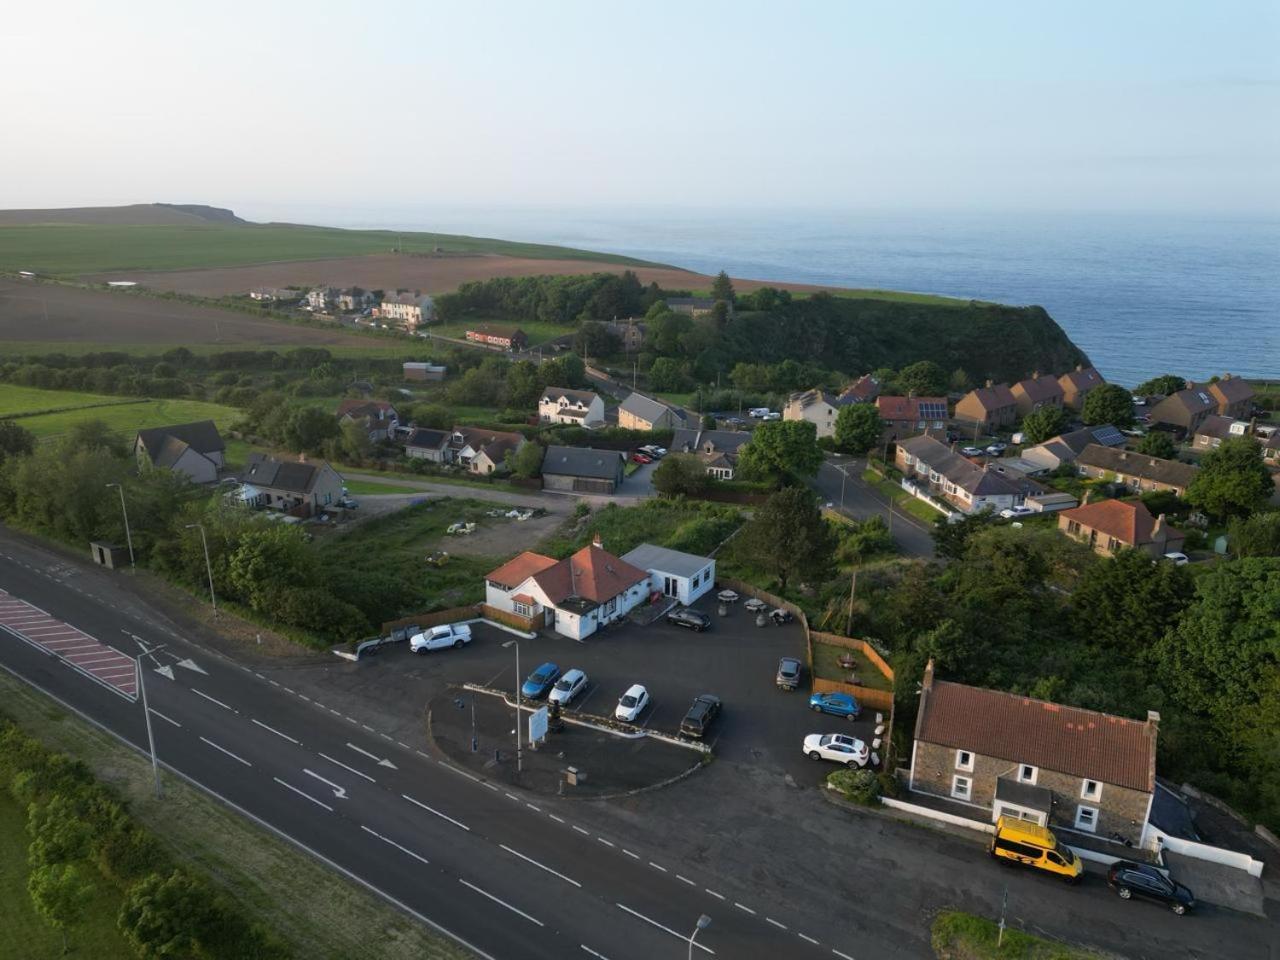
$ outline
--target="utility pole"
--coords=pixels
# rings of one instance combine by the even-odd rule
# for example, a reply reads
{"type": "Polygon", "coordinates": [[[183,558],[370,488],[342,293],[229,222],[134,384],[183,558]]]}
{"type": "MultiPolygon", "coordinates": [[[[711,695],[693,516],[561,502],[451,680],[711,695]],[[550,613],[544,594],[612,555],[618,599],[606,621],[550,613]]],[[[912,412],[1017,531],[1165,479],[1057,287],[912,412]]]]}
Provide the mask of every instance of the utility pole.
{"type": "Polygon", "coordinates": [[[855,591],[856,593],[857,566],[855,565],[851,574],[851,583],[847,622],[845,636],[851,636],[855,591]]]}
{"type": "Polygon", "coordinates": [[[132,545],[131,534],[123,490],[122,484],[118,483],[110,483],[105,486],[109,488],[115,487],[119,492],[130,559],[131,571],[136,573],[136,568],[134,550],[132,545]]]}
{"type": "Polygon", "coordinates": [[[515,640],[516,674],[515,678],[516,688],[516,708],[517,770],[518,776],[522,771],[522,741],[521,726],[523,714],[521,708],[521,683],[519,649],[519,640],[515,640]]]}
{"type": "Polygon", "coordinates": [[[136,678],[141,695],[154,779],[154,789],[156,798],[161,799],[162,793],[155,742],[151,718],[145,688],[144,672],[141,655],[135,659],[136,678]]]}
{"type": "Polygon", "coordinates": [[[187,529],[194,528],[198,528],[200,531],[206,563],[207,571],[209,582],[213,615],[216,620],[217,616],[216,597],[214,587],[214,581],[204,525],[199,523],[185,525],[187,529]]]}

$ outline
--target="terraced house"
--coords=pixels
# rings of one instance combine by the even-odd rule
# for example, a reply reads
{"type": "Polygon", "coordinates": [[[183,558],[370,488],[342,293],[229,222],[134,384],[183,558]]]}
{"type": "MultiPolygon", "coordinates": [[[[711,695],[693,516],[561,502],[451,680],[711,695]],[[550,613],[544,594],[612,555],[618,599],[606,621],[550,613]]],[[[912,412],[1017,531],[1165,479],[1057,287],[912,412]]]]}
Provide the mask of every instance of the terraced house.
{"type": "Polygon", "coordinates": [[[1217,412],[1217,400],[1204,388],[1192,387],[1170,394],[1150,409],[1150,421],[1153,426],[1169,429],[1183,436],[1190,436],[1197,432],[1207,417],[1217,412]]]}
{"type": "Polygon", "coordinates": [[[884,428],[884,435],[892,439],[913,436],[931,431],[940,432],[945,430],[948,413],[946,397],[878,396],[875,402],[884,428]]]}
{"type": "Polygon", "coordinates": [[[1127,450],[1105,447],[1095,443],[1086,447],[1075,462],[1081,475],[1106,480],[1123,485],[1136,493],[1167,490],[1181,497],[1198,471],[1197,467],[1176,461],[1157,458],[1127,450]]]}
{"type": "Polygon", "coordinates": [[[1010,389],[1015,401],[1019,416],[1024,416],[1043,407],[1062,407],[1064,403],[1064,392],[1057,378],[1051,375],[1041,375],[1037,372],[1030,377],[1014,384],[1010,389]]]}
{"type": "Polygon", "coordinates": [[[1017,422],[1018,418],[1017,400],[1006,383],[994,384],[989,379],[984,387],[971,390],[957,404],[955,410],[955,420],[980,427],[984,432],[991,433],[1002,427],[1009,426],[1017,422]]]}
{"type": "Polygon", "coordinates": [[[1075,369],[1058,377],[1058,381],[1063,393],[1063,405],[1077,411],[1082,410],[1085,397],[1089,392],[1106,383],[1105,379],[1098,372],[1095,368],[1078,365],[1075,369]]]}
{"type": "Polygon", "coordinates": [[[899,441],[896,445],[895,464],[904,475],[934,497],[967,514],[1007,509],[1022,504],[1027,495],[1039,491],[1040,487],[1020,475],[991,469],[988,465],[979,466],[930,436],[922,435],[899,441]]]}

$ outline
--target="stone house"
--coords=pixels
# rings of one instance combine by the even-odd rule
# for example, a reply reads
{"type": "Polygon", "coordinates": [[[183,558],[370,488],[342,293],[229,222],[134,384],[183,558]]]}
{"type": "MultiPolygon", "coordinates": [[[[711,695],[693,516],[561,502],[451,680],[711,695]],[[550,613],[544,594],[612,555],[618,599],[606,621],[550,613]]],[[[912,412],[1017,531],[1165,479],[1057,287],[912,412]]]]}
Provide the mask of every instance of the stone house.
{"type": "Polygon", "coordinates": [[[992,433],[999,429],[1016,423],[1019,415],[1017,401],[1007,384],[994,384],[989,379],[984,387],[971,390],[955,405],[955,419],[971,426],[979,426],[985,433],[992,433]]]}
{"type": "Polygon", "coordinates": [[[1063,404],[1067,407],[1076,411],[1082,410],[1085,397],[1090,392],[1100,386],[1104,385],[1106,381],[1095,368],[1078,365],[1075,369],[1058,377],[1058,381],[1063,393],[1063,404]]]}
{"type": "Polygon", "coordinates": [[[1181,498],[1198,472],[1198,467],[1172,460],[1166,460],[1131,451],[1107,447],[1095,443],[1090,445],[1076,458],[1076,465],[1081,475],[1122,484],[1136,493],[1169,490],[1181,498]]]}
{"type": "Polygon", "coordinates": [[[543,392],[538,405],[538,416],[541,423],[576,425],[590,429],[603,426],[605,410],[602,398],[592,391],[547,386],[543,392]]]}
{"type": "Polygon", "coordinates": [[[1216,405],[1216,411],[1219,415],[1236,419],[1246,419],[1251,416],[1253,404],[1254,391],[1247,381],[1228,373],[1216,381],[1196,388],[1205,389],[1213,399],[1216,405]]]}
{"type": "Polygon", "coordinates": [[[398,291],[383,299],[378,309],[378,313],[381,318],[402,325],[408,332],[413,332],[420,326],[433,320],[435,316],[434,302],[432,298],[417,291],[398,291]]]}
{"type": "Polygon", "coordinates": [[[631,353],[639,351],[643,345],[646,334],[646,324],[634,318],[621,321],[610,321],[605,324],[605,329],[610,333],[618,337],[624,352],[631,353]]]}
{"type": "Polygon", "coordinates": [[[139,465],[168,470],[185,476],[195,483],[211,483],[217,480],[219,472],[225,464],[225,444],[212,420],[205,420],[191,423],[139,430],[135,437],[134,452],[139,465]]]}
{"type": "MultiPolygon", "coordinates": [[[[686,314],[696,318],[710,314],[714,308],[717,301],[712,298],[702,298],[694,297],[686,298],[675,297],[664,300],[671,311],[686,314]]],[[[728,310],[728,314],[731,318],[734,313],[734,306],[732,302],[725,300],[728,310]]]]}
{"type": "Polygon", "coordinates": [[[1159,713],[1149,711],[1145,722],[1030,698],[936,679],[932,659],[925,668],[916,722],[909,777],[911,792],[941,798],[971,809],[975,815],[992,823],[1002,815],[1027,820],[1060,832],[1123,836],[1139,847],[1146,843],[1155,784],[1159,713]]]}
{"type": "Polygon", "coordinates": [[[352,422],[361,423],[367,429],[370,442],[376,443],[394,437],[399,423],[398,414],[393,405],[386,401],[351,399],[344,399],[339,404],[337,415],[340,425],[352,422]]]}
{"type": "Polygon", "coordinates": [[[1030,377],[1014,384],[1010,390],[1015,399],[1018,416],[1023,417],[1037,409],[1048,406],[1061,408],[1064,403],[1064,392],[1057,378],[1051,375],[1041,375],[1037,372],[1030,377]]]}
{"type": "Polygon", "coordinates": [[[1058,530],[1075,540],[1085,543],[1102,556],[1113,556],[1122,549],[1137,549],[1157,559],[1167,553],[1181,551],[1185,540],[1184,534],[1166,523],[1163,514],[1154,518],[1141,501],[1102,500],[1063,511],[1058,516],[1058,530]]]}

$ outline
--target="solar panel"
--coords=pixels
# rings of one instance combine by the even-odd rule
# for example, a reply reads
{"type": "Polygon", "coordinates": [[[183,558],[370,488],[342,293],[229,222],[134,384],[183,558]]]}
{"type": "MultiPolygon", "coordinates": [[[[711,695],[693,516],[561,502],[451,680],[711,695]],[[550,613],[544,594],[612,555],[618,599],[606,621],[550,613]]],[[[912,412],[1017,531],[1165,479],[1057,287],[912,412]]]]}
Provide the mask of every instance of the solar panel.
{"type": "Polygon", "coordinates": [[[1095,442],[1105,446],[1122,446],[1125,442],[1125,438],[1116,427],[1109,425],[1095,429],[1092,433],[1095,442]]]}
{"type": "Polygon", "coordinates": [[[945,420],[947,415],[945,403],[921,403],[919,407],[921,419],[934,420],[945,420]]]}

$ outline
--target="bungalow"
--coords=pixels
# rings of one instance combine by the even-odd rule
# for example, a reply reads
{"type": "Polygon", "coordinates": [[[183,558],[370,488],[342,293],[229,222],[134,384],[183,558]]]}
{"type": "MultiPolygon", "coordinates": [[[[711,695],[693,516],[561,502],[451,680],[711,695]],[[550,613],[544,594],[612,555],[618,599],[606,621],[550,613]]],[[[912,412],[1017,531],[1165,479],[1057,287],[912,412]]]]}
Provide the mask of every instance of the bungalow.
{"type": "Polygon", "coordinates": [[[1197,431],[1206,418],[1217,411],[1218,402],[1205,388],[1193,387],[1170,394],[1150,409],[1150,422],[1153,427],[1161,427],[1179,432],[1183,436],[1191,436],[1197,431]]]}
{"type": "Polygon", "coordinates": [[[527,335],[518,328],[483,325],[465,331],[465,340],[472,342],[495,347],[510,351],[527,350],[529,343],[527,335]]]}
{"type": "Polygon", "coordinates": [[[1040,444],[1023,449],[1020,458],[1035,467],[1027,472],[1048,472],[1066,464],[1074,463],[1077,458],[1091,443],[1116,448],[1125,446],[1126,437],[1111,424],[1093,427],[1086,427],[1056,436],[1040,444]]]}
{"type": "Polygon", "coordinates": [[[931,431],[941,431],[945,429],[947,418],[947,402],[945,397],[921,397],[879,396],[876,401],[880,416],[890,439],[917,435],[931,431]]]}
{"type": "Polygon", "coordinates": [[[449,461],[463,466],[471,473],[486,475],[504,472],[506,468],[506,454],[517,450],[528,441],[522,434],[489,430],[475,427],[455,427],[450,435],[448,447],[449,461]]]}
{"type": "Polygon", "coordinates": [[[1001,472],[986,465],[981,466],[954,452],[948,446],[929,436],[923,435],[896,442],[895,466],[907,477],[924,485],[929,493],[944,500],[965,514],[1003,510],[1022,504],[1027,494],[1038,492],[1040,488],[1020,474],[1011,471],[1001,472]]]}
{"type": "Polygon", "coordinates": [[[955,420],[980,427],[985,433],[993,433],[1000,428],[1014,424],[1018,418],[1017,400],[1006,383],[994,384],[989,379],[984,387],[972,390],[959,401],[955,408],[955,420]]]}
{"type": "Polygon", "coordinates": [[[1015,383],[1010,389],[1015,401],[1019,416],[1025,416],[1035,410],[1048,406],[1062,408],[1064,401],[1064,391],[1057,378],[1051,375],[1042,376],[1037,372],[1029,378],[1015,383]]]}
{"type": "Polygon", "coordinates": [[[1155,781],[1159,714],[1149,710],[1145,722],[997,691],[935,679],[932,659],[925,668],[915,728],[909,776],[910,791],[952,801],[994,823],[1001,815],[1026,820],[1061,831],[1124,837],[1137,846],[1146,846],[1155,781]]]}
{"type": "Polygon", "coordinates": [[[808,421],[815,425],[818,438],[834,436],[835,421],[840,407],[847,403],[838,395],[819,389],[812,389],[791,394],[783,410],[783,419],[790,421],[808,421]]]}
{"type": "Polygon", "coordinates": [[[744,431],[702,430],[679,428],[674,431],[670,452],[694,455],[701,461],[707,474],[717,479],[730,480],[734,479],[739,452],[750,441],[751,433],[744,431]]]}
{"type": "Polygon", "coordinates": [[[1181,551],[1185,538],[1181,532],[1167,525],[1163,514],[1154,518],[1143,503],[1139,501],[1103,500],[1060,512],[1058,519],[1058,529],[1069,537],[1087,544],[1096,552],[1104,556],[1112,556],[1122,549],[1138,549],[1158,559],[1166,553],[1181,551]]]}
{"type": "Polygon", "coordinates": [[[647,431],[673,429],[686,423],[683,414],[661,402],[633,391],[623,401],[618,410],[618,424],[621,428],[647,431]]]}
{"type": "Polygon", "coordinates": [[[398,415],[393,405],[388,402],[356,399],[344,399],[338,406],[337,415],[340,425],[353,422],[360,423],[367,429],[370,441],[376,443],[394,437],[398,423],[398,415]]]}
{"type": "Polygon", "coordinates": [[[437,463],[446,463],[450,461],[450,447],[451,431],[416,427],[408,436],[405,443],[405,455],[410,458],[426,460],[437,463]]]}
{"type": "Polygon", "coordinates": [[[250,453],[245,471],[241,474],[242,485],[237,494],[240,501],[252,507],[274,509],[301,517],[308,517],[337,502],[342,496],[343,479],[327,462],[282,461],[257,453],[250,453]]]}
{"type": "Polygon", "coordinates": [[[520,618],[531,630],[544,625],[571,639],[583,640],[604,625],[618,620],[648,599],[651,574],[605,551],[597,533],[592,544],[559,561],[527,550],[486,575],[485,610],[520,618]]]}
{"type": "Polygon", "coordinates": [[[604,404],[600,396],[593,391],[548,386],[544,390],[538,405],[538,416],[541,423],[577,425],[590,429],[604,425],[604,404]]]}
{"type": "Polygon", "coordinates": [[[1181,498],[1198,471],[1198,467],[1171,460],[1167,460],[1129,451],[1090,444],[1077,458],[1076,463],[1080,474],[1091,478],[1108,480],[1121,484],[1138,493],[1169,489],[1181,498]]]}
{"type": "Polygon", "coordinates": [[[1075,369],[1058,377],[1058,381],[1063,393],[1063,404],[1067,407],[1077,411],[1082,410],[1084,400],[1088,393],[1094,389],[1105,384],[1105,380],[1095,368],[1078,365],[1075,369]]]}
{"type": "Polygon", "coordinates": [[[624,469],[624,455],[618,451],[548,445],[541,468],[543,489],[579,493],[602,494],[613,494],[623,481],[624,469]]]}
{"type": "Polygon", "coordinates": [[[224,466],[225,445],[212,419],[190,423],[139,430],[135,437],[134,452],[139,465],[168,470],[185,476],[195,483],[211,483],[217,481],[219,470],[224,466]]]}
{"type": "Polygon", "coordinates": [[[383,299],[378,309],[378,313],[381,318],[392,321],[401,325],[410,332],[415,331],[422,324],[431,322],[435,316],[434,300],[418,291],[397,291],[396,293],[383,299]]]}
{"type": "Polygon", "coordinates": [[[646,543],[640,545],[622,557],[623,562],[650,573],[650,592],[675,599],[686,605],[691,604],[712,589],[715,579],[715,562],[713,558],[703,557],[646,543]]]}

